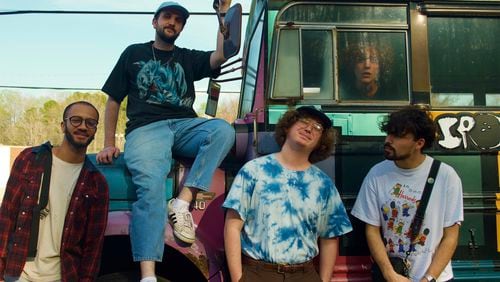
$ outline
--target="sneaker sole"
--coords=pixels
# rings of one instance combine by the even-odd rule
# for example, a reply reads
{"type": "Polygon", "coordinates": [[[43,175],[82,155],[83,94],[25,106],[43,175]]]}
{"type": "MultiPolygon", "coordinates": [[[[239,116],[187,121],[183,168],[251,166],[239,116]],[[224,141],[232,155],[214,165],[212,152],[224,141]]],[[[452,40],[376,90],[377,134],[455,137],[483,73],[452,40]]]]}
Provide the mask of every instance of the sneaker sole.
{"type": "Polygon", "coordinates": [[[177,232],[175,230],[172,224],[171,224],[173,231],[173,232],[175,236],[176,237],[180,240],[185,243],[191,244],[194,243],[195,239],[191,238],[188,238],[177,232]]]}

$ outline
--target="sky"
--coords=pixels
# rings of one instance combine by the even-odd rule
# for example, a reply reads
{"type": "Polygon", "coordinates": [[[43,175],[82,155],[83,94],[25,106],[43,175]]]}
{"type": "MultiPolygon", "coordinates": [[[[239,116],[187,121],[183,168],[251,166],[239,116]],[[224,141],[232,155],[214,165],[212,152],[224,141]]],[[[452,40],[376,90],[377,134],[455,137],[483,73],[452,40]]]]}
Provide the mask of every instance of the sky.
{"type": "MultiPolygon", "coordinates": [[[[106,14],[102,15],[82,14],[46,14],[36,13],[0,15],[0,90],[7,86],[62,88],[77,88],[100,89],[124,49],[130,44],[150,41],[154,39],[154,30],[151,23],[153,13],[163,1],[111,0],[85,0],[81,1],[67,0],[0,0],[0,12],[29,10],[56,11],[128,11],[151,12],[145,15],[122,15],[106,14]]],[[[214,50],[216,45],[217,19],[216,15],[191,15],[176,44],[182,47],[203,50],[214,50]]],[[[191,12],[214,12],[211,0],[176,0],[191,12]]],[[[239,91],[239,82],[223,84],[222,91],[239,91]]],[[[240,3],[244,13],[249,11],[250,0],[233,0],[231,4],[240,3]]],[[[196,91],[207,91],[207,79],[195,84],[196,91]]],[[[242,41],[248,16],[243,16],[242,41]]],[[[240,76],[239,71],[225,77],[240,76]]],[[[24,89],[16,91],[30,91],[24,89]]],[[[241,57],[241,51],[237,57],[241,57]]]]}

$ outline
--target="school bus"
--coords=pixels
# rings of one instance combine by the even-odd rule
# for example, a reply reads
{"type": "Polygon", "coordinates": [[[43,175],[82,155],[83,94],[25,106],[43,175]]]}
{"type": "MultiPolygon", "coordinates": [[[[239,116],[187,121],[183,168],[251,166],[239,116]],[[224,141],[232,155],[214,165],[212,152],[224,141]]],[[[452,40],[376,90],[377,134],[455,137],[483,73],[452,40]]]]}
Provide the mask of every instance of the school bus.
{"type": "MultiPolygon", "coordinates": [[[[237,120],[233,121],[237,136],[234,149],[216,172],[209,192],[199,194],[194,204],[193,215],[197,230],[195,244],[185,245],[176,241],[168,224],[165,233],[165,252],[163,262],[157,264],[158,276],[176,281],[228,281],[223,245],[224,212],[221,205],[235,175],[246,161],[279,150],[273,138],[274,125],[286,110],[304,105],[316,106],[331,118],[339,136],[334,153],[325,160],[317,163],[335,182],[346,207],[350,211],[364,177],[371,166],[383,159],[382,147],[384,136],[377,125],[387,114],[406,105],[415,104],[430,110],[439,128],[439,138],[427,153],[453,166],[463,181],[465,218],[461,228],[459,244],[452,261],[456,280],[496,281],[500,279],[500,190],[499,186],[500,106],[500,0],[481,1],[320,1],[252,0],[241,58],[242,81],[237,120]]],[[[121,156],[111,165],[98,165],[110,185],[110,212],[101,266],[100,281],[132,281],[138,277],[138,266],[131,261],[129,227],[131,206],[136,197],[133,182],[121,156]]],[[[364,224],[351,217],[355,230],[342,238],[337,261],[332,281],[370,281],[371,260],[364,236],[364,224]]],[[[190,167],[190,160],[178,159],[164,183],[167,200],[175,195],[190,167]]],[[[209,108],[217,105],[217,91],[224,88],[224,79],[210,81],[209,108]]],[[[213,107],[206,112],[215,113],[213,107]]]]}
{"type": "MultiPolygon", "coordinates": [[[[234,156],[242,162],[279,150],[272,137],[275,125],[284,111],[303,105],[312,105],[320,109],[331,118],[340,136],[335,151],[328,159],[317,164],[334,180],[348,211],[352,208],[364,176],[373,165],[383,159],[382,146],[385,136],[379,129],[379,123],[390,112],[411,103],[429,109],[438,126],[439,138],[427,153],[453,166],[462,179],[465,219],[462,223],[458,247],[452,261],[456,280],[495,281],[500,280],[500,193],[499,189],[500,107],[500,40],[500,1],[326,1],[254,0],[252,4],[244,42],[243,75],[238,115],[234,125],[237,133],[234,156]]],[[[355,230],[342,238],[333,280],[338,281],[370,281],[371,260],[364,236],[364,224],[351,217],[355,230]]]]}

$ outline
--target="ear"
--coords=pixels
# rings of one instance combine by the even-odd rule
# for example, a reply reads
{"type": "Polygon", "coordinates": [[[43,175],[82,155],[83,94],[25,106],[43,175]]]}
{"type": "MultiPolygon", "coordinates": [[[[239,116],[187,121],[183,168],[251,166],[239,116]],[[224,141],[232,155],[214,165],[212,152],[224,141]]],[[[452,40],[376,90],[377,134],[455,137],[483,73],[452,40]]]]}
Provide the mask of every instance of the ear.
{"type": "Polygon", "coordinates": [[[65,132],[65,125],[63,120],[60,124],[62,134],[63,133],[65,132]]]}
{"type": "Polygon", "coordinates": [[[152,24],[155,30],[157,28],[158,22],[157,18],[153,18],[152,20],[152,24]]]}
{"type": "Polygon", "coordinates": [[[425,139],[423,138],[421,138],[417,140],[416,143],[417,148],[420,149],[421,152],[422,149],[425,145],[425,139]]]}

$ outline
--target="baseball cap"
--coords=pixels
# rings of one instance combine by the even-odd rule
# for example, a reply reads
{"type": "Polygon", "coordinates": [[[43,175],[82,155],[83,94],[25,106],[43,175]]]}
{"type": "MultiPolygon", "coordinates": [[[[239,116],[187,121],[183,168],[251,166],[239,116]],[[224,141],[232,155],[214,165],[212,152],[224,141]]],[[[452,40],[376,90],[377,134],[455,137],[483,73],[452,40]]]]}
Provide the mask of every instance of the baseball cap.
{"type": "Polygon", "coordinates": [[[189,14],[188,10],[178,3],[173,1],[165,1],[167,2],[163,2],[158,8],[155,13],[155,18],[162,10],[167,9],[172,9],[178,11],[183,17],[186,21],[189,16],[189,14]]]}
{"type": "Polygon", "coordinates": [[[315,107],[311,106],[302,106],[298,108],[295,110],[301,114],[303,114],[317,118],[321,123],[322,124],[324,129],[328,129],[333,126],[332,125],[332,121],[322,112],[316,109],[315,107]]]}

